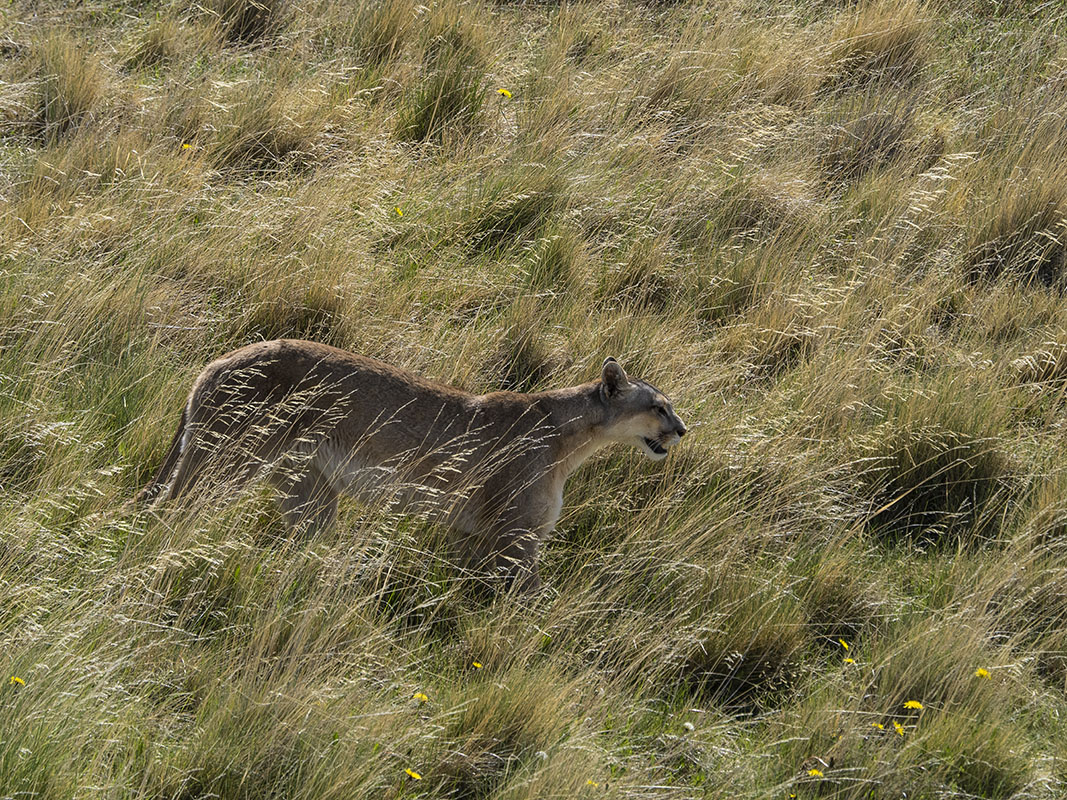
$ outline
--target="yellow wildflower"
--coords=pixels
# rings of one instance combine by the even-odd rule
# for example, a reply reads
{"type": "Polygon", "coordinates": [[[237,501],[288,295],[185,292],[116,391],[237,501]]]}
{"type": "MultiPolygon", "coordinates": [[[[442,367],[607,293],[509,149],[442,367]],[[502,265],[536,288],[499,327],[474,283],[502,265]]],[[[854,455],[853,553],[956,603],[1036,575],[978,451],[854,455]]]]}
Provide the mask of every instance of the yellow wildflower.
{"type": "Polygon", "coordinates": [[[591,787],[596,788],[600,785],[599,784],[591,779],[588,779],[586,785],[591,787]]]}
{"type": "Polygon", "coordinates": [[[894,728],[898,734],[902,737],[905,735],[904,726],[899,722],[894,720],[893,724],[894,728]]]}
{"type": "Polygon", "coordinates": [[[476,669],[481,669],[483,668],[483,664],[477,661],[473,661],[472,666],[476,669]]]}
{"type": "Polygon", "coordinates": [[[974,672],[974,676],[979,678],[990,679],[991,675],[987,669],[983,668],[979,668],[974,672]]]}
{"type": "Polygon", "coordinates": [[[844,659],[844,663],[847,664],[856,664],[855,660],[850,657],[848,657],[844,659]]]}
{"type": "Polygon", "coordinates": [[[399,218],[403,216],[403,212],[401,208],[402,207],[396,206],[395,211],[399,218]]]}
{"type": "Polygon", "coordinates": [[[192,149],[193,145],[189,143],[184,143],[180,146],[182,150],[187,150],[192,149]]]}
{"type": "Polygon", "coordinates": [[[421,702],[426,702],[429,698],[425,693],[419,692],[413,693],[413,699],[417,700],[421,702]]]}
{"type": "Polygon", "coordinates": [[[411,769],[405,769],[406,774],[410,777],[415,780],[421,780],[422,776],[418,773],[411,769]]]}
{"type": "Polygon", "coordinates": [[[807,771],[808,776],[821,778],[824,777],[824,773],[819,770],[815,768],[812,768],[807,771]]]}
{"type": "Polygon", "coordinates": [[[880,723],[876,722],[871,722],[872,726],[875,727],[880,730],[884,730],[884,725],[880,723]]]}
{"type": "Polygon", "coordinates": [[[847,652],[850,649],[848,643],[844,641],[845,640],[839,638],[838,641],[847,652]]]}
{"type": "Polygon", "coordinates": [[[904,703],[904,708],[911,709],[922,710],[924,707],[922,703],[918,701],[912,700],[908,701],[904,703]]]}
{"type": "Polygon", "coordinates": [[[500,87],[497,91],[500,95],[508,99],[511,99],[512,95],[509,90],[500,87]]]}
{"type": "Polygon", "coordinates": [[[21,678],[17,676],[11,676],[9,680],[9,685],[25,685],[25,681],[21,678]]]}

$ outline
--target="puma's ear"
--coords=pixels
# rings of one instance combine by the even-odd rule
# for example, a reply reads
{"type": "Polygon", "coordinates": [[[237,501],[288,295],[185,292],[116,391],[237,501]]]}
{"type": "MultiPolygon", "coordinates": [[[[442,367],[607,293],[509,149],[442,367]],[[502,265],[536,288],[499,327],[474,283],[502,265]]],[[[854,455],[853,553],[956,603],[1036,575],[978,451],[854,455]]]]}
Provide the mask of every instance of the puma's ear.
{"type": "Polygon", "coordinates": [[[615,395],[617,393],[628,385],[628,377],[625,371],[619,363],[613,357],[609,357],[603,362],[602,375],[602,380],[604,388],[609,396],[615,395]]]}

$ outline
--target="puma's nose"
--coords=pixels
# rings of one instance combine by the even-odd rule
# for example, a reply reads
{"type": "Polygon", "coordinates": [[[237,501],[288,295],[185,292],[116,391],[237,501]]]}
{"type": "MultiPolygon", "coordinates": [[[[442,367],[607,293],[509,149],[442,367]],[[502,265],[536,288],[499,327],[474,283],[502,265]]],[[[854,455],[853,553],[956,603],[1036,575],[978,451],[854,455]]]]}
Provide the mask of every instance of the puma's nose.
{"type": "Polygon", "coordinates": [[[685,436],[687,432],[687,428],[682,424],[678,424],[680,425],[676,428],[676,432],[679,437],[680,438],[685,436]]]}

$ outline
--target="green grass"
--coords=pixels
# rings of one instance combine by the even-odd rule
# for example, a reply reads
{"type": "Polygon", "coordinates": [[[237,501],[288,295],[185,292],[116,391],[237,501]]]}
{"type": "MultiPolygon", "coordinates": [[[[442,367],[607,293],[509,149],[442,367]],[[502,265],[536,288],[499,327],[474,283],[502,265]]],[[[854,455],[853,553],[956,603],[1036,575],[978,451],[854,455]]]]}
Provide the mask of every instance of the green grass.
{"type": "Polygon", "coordinates": [[[1060,798],[1067,790],[1067,451],[1063,439],[1067,354],[1064,38],[1067,18],[1055,5],[943,0],[516,3],[217,2],[13,5],[0,13],[0,725],[0,795],[57,798],[732,798],[1060,798]],[[162,462],[191,380],[215,356],[251,341],[287,336],[323,340],[476,392],[545,389],[593,379],[608,354],[667,392],[692,433],[660,464],[618,447],[595,456],[569,483],[559,528],[542,553],[547,592],[534,602],[488,595],[449,558],[446,531],[382,504],[343,503],[338,527],[307,537],[286,531],[264,488],[138,516],[123,507],[162,462]]]}

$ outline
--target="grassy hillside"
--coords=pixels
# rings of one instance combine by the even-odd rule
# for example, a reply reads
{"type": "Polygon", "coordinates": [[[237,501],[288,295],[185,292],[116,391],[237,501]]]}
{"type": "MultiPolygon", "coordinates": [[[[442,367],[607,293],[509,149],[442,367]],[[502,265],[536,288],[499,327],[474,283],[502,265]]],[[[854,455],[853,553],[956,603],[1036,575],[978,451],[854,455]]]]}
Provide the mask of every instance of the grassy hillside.
{"type": "Polygon", "coordinates": [[[723,0],[592,0],[576,4],[391,0],[360,5],[322,0],[16,1],[0,11],[0,798],[28,798],[837,798],[1062,798],[1067,788],[1067,10],[1060,3],[1017,0],[723,0]],[[191,379],[217,354],[249,342],[283,336],[313,338],[384,359],[472,391],[545,389],[593,379],[607,354],[669,393],[692,434],[660,465],[620,448],[603,451],[574,478],[542,571],[549,588],[536,604],[471,599],[429,522],[349,502],[335,531],[291,538],[262,489],[228,502],[136,515],[121,507],[160,465],[191,379]]]}

